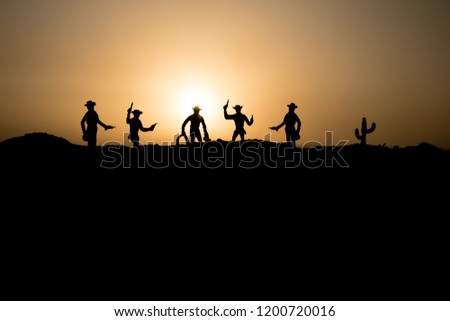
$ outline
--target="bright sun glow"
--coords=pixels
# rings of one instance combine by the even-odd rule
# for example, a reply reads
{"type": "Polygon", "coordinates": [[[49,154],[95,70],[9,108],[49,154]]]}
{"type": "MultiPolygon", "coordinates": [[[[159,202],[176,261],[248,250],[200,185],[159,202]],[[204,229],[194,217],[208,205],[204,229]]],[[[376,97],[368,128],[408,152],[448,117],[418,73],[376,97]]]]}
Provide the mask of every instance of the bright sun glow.
{"type": "Polygon", "coordinates": [[[205,119],[208,123],[214,121],[216,117],[215,113],[213,112],[216,108],[217,102],[214,96],[211,91],[203,87],[197,87],[193,88],[185,88],[179,92],[178,101],[178,106],[177,110],[180,114],[188,116],[192,111],[195,106],[199,106],[201,109],[200,113],[205,119]]]}

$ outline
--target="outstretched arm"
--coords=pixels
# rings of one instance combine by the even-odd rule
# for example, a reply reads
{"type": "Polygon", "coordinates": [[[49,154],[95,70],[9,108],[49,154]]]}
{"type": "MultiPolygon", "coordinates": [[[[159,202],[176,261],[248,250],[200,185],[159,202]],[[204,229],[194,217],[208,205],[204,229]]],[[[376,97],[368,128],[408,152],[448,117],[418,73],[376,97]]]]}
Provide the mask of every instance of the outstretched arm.
{"type": "Polygon", "coordinates": [[[273,129],[277,131],[282,127],[285,125],[286,125],[286,121],[288,118],[289,113],[287,113],[284,117],[282,123],[277,126],[272,127],[269,129],[273,129]]]}
{"type": "Polygon", "coordinates": [[[269,127],[270,129],[278,131],[281,127],[285,125],[284,119],[283,122],[277,126],[269,127]]]}
{"type": "Polygon", "coordinates": [[[114,128],[114,126],[104,124],[99,118],[98,120],[98,124],[100,125],[106,130],[114,128]]]}
{"type": "Polygon", "coordinates": [[[153,131],[157,123],[152,124],[150,127],[146,128],[145,129],[142,125],[142,122],[141,125],[140,130],[144,132],[153,131]]]}
{"type": "Polygon", "coordinates": [[[254,121],[253,114],[250,119],[250,121],[246,115],[245,117],[245,121],[249,127],[250,126],[253,124],[254,121]]]}
{"type": "Polygon", "coordinates": [[[105,124],[99,119],[98,120],[98,124],[100,125],[106,130],[108,126],[105,124]]]}

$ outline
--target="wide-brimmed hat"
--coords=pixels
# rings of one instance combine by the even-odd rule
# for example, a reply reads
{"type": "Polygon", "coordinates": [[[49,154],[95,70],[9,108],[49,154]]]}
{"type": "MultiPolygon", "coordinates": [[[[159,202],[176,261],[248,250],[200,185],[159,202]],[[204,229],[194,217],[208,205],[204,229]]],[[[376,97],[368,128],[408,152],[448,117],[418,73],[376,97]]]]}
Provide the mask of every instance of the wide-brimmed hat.
{"type": "Polygon", "coordinates": [[[233,107],[235,110],[239,110],[243,108],[243,106],[241,105],[236,105],[233,107]]]}
{"type": "Polygon", "coordinates": [[[202,109],[198,106],[196,106],[192,108],[194,109],[192,110],[196,111],[200,111],[202,109]]]}
{"type": "Polygon", "coordinates": [[[95,106],[96,104],[94,101],[90,100],[86,102],[84,106],[88,107],[91,106],[95,106]]]}
{"type": "Polygon", "coordinates": [[[135,115],[139,115],[143,113],[142,111],[135,109],[137,110],[133,110],[132,113],[135,115]]]}
{"type": "Polygon", "coordinates": [[[294,108],[294,109],[298,107],[295,103],[291,103],[287,105],[289,108],[294,108]]]}

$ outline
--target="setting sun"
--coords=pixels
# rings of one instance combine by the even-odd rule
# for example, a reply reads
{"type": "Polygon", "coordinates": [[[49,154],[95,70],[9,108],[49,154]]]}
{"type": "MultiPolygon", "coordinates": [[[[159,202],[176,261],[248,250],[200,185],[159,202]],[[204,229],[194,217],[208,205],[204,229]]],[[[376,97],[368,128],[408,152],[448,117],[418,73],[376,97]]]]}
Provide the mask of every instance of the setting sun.
{"type": "Polygon", "coordinates": [[[218,106],[216,97],[214,97],[214,93],[207,87],[197,87],[183,88],[179,90],[177,100],[177,106],[175,111],[174,109],[174,113],[182,115],[185,117],[191,113],[193,107],[198,106],[201,108],[201,114],[209,123],[213,123],[217,121],[217,115],[214,111],[218,106]]]}

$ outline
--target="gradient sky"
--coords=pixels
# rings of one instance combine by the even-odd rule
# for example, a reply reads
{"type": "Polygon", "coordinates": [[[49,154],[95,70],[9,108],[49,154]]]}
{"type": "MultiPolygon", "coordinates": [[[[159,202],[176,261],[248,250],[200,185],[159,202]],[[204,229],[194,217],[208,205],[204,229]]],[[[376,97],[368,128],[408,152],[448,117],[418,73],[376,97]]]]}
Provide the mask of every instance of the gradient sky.
{"type": "MultiPolygon", "coordinates": [[[[224,119],[222,106],[230,98],[230,106],[243,105],[242,112],[255,120],[253,127],[246,126],[247,138],[264,139],[269,132],[268,127],[279,124],[288,110],[287,104],[294,101],[299,107],[296,112],[302,120],[301,143],[309,141],[330,145],[342,140],[357,143],[354,133],[364,115],[369,123],[377,122],[377,130],[366,138],[368,143],[404,146],[415,145],[425,141],[443,148],[450,148],[450,1],[443,0],[137,0],[0,0],[0,105],[0,140],[35,132],[45,132],[68,139],[72,143],[86,145],[81,139],[80,122],[86,110],[84,103],[89,99],[97,102],[96,110],[103,122],[116,126],[113,130],[98,132],[98,144],[109,142],[124,143],[123,136],[129,130],[125,121],[127,108],[134,101],[134,108],[142,110],[141,120],[146,127],[157,121],[155,131],[140,134],[142,142],[171,143],[195,104],[200,105],[212,139],[230,140],[235,123],[224,119]],[[325,131],[333,131],[334,142],[325,142],[325,131]]],[[[271,141],[284,141],[284,129],[270,135],[271,141]]]]}

